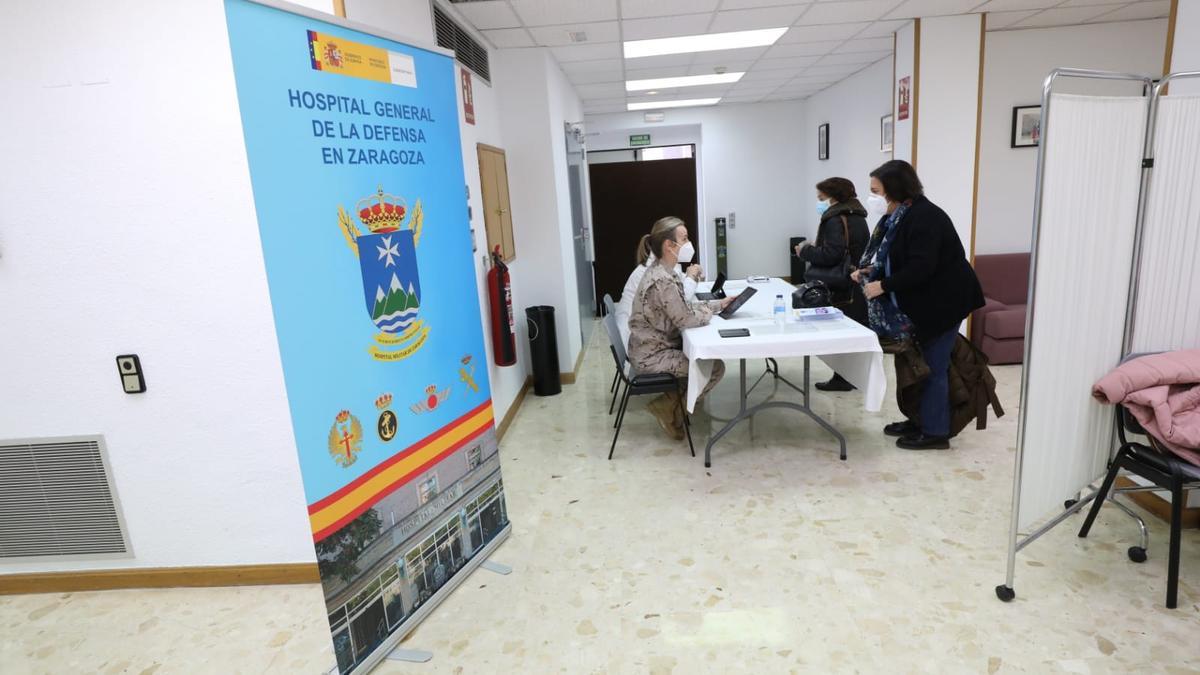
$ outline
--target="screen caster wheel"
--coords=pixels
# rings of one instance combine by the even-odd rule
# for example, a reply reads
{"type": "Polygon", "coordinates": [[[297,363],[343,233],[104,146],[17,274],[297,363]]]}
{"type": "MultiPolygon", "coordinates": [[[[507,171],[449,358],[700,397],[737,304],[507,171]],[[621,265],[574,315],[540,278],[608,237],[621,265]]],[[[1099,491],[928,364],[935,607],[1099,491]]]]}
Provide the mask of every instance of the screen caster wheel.
{"type": "Polygon", "coordinates": [[[1127,553],[1130,560],[1136,563],[1144,563],[1147,559],[1147,553],[1145,549],[1139,546],[1133,546],[1128,549],[1127,553]]]}
{"type": "Polygon", "coordinates": [[[1011,588],[1005,585],[1000,585],[995,588],[996,595],[1002,602],[1011,602],[1015,597],[1015,591],[1011,588]]]}

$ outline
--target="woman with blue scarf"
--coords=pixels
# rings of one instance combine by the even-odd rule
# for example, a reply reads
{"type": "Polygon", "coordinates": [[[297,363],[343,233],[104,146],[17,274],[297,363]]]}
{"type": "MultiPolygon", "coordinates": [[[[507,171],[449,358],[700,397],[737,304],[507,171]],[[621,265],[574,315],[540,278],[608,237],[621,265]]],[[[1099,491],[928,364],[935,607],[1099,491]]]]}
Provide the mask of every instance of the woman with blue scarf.
{"type": "Polygon", "coordinates": [[[971,312],[984,305],[983,291],[965,254],[965,250],[949,216],[925,197],[922,185],[912,165],[900,160],[889,161],[871,173],[871,192],[886,198],[889,215],[880,221],[863,256],[860,269],[853,278],[864,287],[870,323],[884,343],[913,339],[931,372],[921,393],[920,420],[907,420],[885,426],[885,434],[898,437],[897,446],[911,450],[949,448],[950,409],[948,375],[951,354],[961,323],[971,312]]]}

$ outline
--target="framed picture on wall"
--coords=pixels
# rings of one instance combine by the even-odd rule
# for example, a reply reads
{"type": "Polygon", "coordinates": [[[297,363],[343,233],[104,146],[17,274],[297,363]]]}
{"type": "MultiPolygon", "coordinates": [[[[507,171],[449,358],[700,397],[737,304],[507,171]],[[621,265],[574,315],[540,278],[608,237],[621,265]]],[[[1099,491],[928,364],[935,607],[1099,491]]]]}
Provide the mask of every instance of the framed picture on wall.
{"type": "Polygon", "coordinates": [[[818,126],[818,160],[829,160],[829,135],[830,127],[829,122],[818,126]]]}
{"type": "Polygon", "coordinates": [[[889,113],[881,117],[880,126],[880,152],[889,152],[893,150],[893,142],[894,128],[893,115],[889,113]]]}
{"type": "Polygon", "coordinates": [[[906,76],[899,80],[897,86],[897,98],[898,120],[902,121],[909,119],[911,98],[911,76],[906,76]]]}
{"type": "Polygon", "coordinates": [[[1042,113],[1040,104],[1029,106],[1017,106],[1013,107],[1011,138],[1011,148],[1028,147],[1035,147],[1039,145],[1041,133],[1041,119],[1042,113]]]}

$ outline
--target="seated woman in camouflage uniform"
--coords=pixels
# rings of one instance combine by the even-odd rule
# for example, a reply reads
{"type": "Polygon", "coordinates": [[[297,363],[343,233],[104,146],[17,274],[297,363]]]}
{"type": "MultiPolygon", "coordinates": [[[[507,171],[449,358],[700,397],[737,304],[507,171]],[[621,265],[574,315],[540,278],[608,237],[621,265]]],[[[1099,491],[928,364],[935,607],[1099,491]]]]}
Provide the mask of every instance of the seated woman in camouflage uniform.
{"type": "MultiPolygon", "coordinates": [[[[689,304],[685,298],[683,286],[674,271],[680,260],[690,260],[695,253],[682,220],[668,216],[656,222],[647,238],[650,249],[658,259],[644,274],[634,298],[630,322],[628,357],[637,373],[670,373],[682,378],[687,377],[689,364],[682,350],[681,330],[708,324],[713,314],[725,308],[734,298],[689,304]]],[[[684,439],[683,422],[678,392],[671,392],[654,399],[648,406],[668,435],[677,440],[684,439]]],[[[724,362],[714,361],[711,379],[700,396],[706,395],[724,374],[724,362]]]]}

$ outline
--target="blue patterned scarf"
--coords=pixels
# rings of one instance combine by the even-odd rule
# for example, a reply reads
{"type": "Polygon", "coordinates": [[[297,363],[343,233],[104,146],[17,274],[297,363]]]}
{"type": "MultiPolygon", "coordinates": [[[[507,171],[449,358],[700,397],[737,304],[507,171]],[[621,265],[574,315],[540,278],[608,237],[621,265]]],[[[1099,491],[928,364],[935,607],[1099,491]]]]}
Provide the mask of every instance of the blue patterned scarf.
{"type": "MultiPolygon", "coordinates": [[[[860,283],[865,287],[867,283],[880,280],[891,272],[890,249],[898,231],[898,225],[908,211],[910,203],[903,203],[885,220],[875,230],[860,262],[860,268],[869,269],[869,274],[860,276],[860,283]]],[[[897,341],[908,339],[912,333],[912,322],[900,309],[893,293],[889,293],[867,302],[869,325],[881,339],[897,341]]]]}

